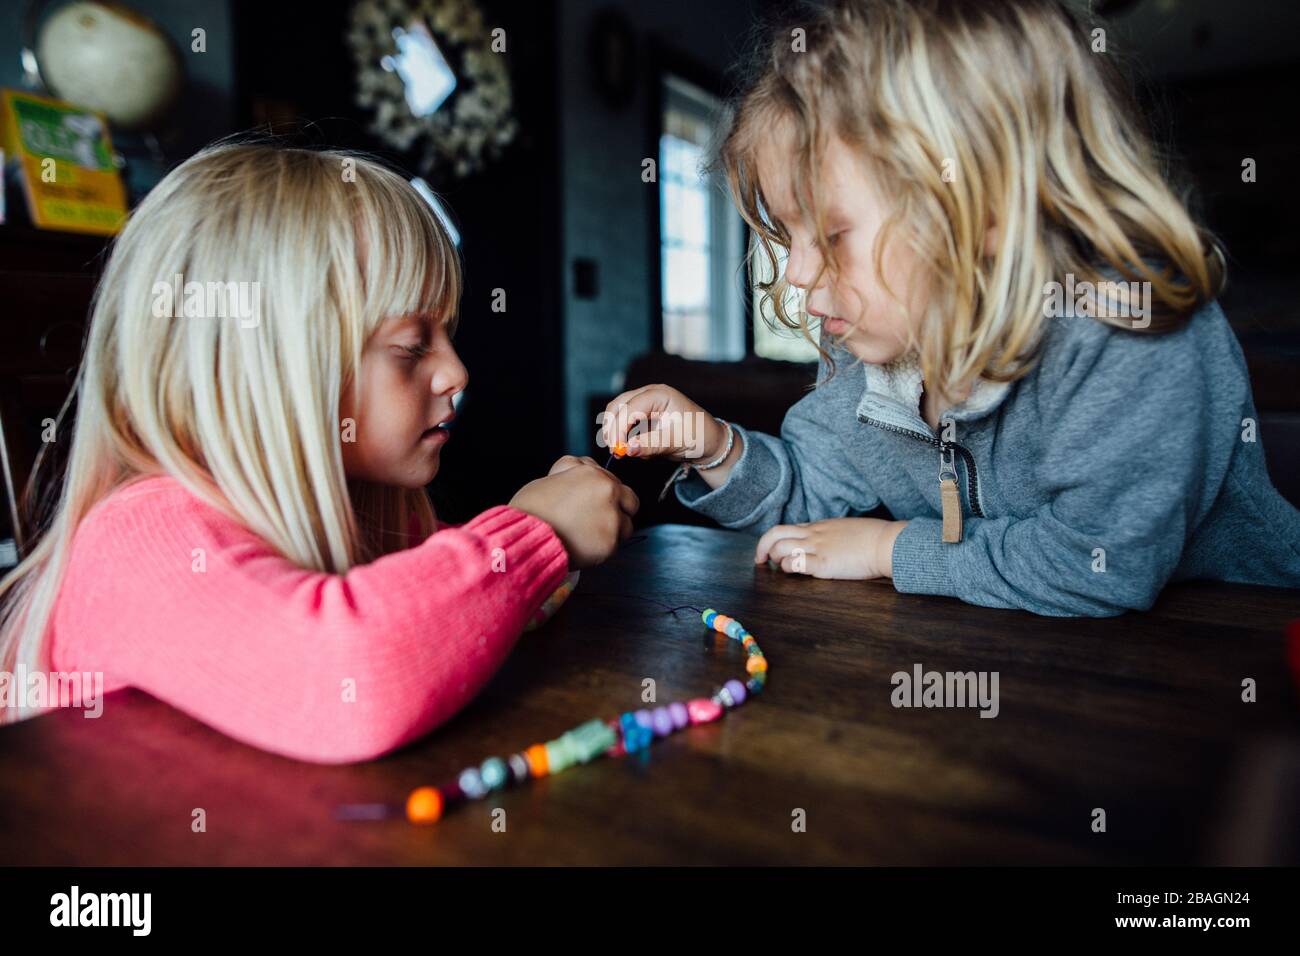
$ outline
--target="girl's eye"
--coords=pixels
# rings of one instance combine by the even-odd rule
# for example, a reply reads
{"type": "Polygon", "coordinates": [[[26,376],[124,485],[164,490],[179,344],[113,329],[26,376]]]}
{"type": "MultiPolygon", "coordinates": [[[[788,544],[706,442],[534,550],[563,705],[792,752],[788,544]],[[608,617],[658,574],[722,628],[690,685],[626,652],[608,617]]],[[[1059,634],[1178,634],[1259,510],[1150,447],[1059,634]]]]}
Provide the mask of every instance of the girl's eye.
{"type": "Polygon", "coordinates": [[[419,360],[429,354],[429,349],[420,344],[413,346],[399,346],[403,352],[407,353],[407,356],[415,360],[419,360]]]}
{"type": "Polygon", "coordinates": [[[828,237],[829,244],[833,246],[837,245],[842,237],[846,234],[848,230],[842,230],[831,233],[828,237]]]}

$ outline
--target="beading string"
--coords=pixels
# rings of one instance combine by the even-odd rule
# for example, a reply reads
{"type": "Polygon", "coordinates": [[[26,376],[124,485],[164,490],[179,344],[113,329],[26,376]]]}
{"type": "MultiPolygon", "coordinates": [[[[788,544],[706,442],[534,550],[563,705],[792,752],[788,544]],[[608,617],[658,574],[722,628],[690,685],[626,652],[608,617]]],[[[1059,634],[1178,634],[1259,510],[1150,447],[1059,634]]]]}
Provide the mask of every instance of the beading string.
{"type": "MultiPolygon", "coordinates": [[[[765,688],[768,670],[767,660],[752,634],[737,621],[714,610],[687,605],[672,606],[642,595],[587,592],[591,596],[648,601],[674,615],[682,609],[699,613],[705,626],[739,641],[746,650],[747,681],[729,680],[710,697],[673,702],[665,706],[626,712],[613,720],[591,719],[548,742],[535,744],[506,758],[491,756],[479,765],[465,768],[455,779],[436,786],[420,786],[411,792],[403,806],[380,803],[342,805],[336,811],[336,819],[351,821],[382,820],[402,815],[415,824],[432,824],[457,805],[539,777],[553,775],[578,764],[584,764],[601,756],[615,757],[647,750],[651,743],[693,725],[713,722],[765,688]]],[[[572,592],[577,576],[573,573],[545,603],[530,627],[547,619],[572,592]]],[[[603,467],[628,453],[625,445],[618,444],[603,467]]],[[[646,534],[629,538],[629,542],[645,539],[646,534]]]]}
{"type": "MultiPolygon", "coordinates": [[[[415,824],[432,824],[460,804],[589,762],[601,756],[615,757],[647,750],[652,743],[691,726],[714,722],[765,688],[769,665],[755,638],[740,622],[709,607],[700,612],[704,625],[741,643],[746,652],[746,681],[730,679],[709,697],[673,702],[668,705],[626,712],[613,719],[595,718],[573,728],[553,740],[536,744],[506,757],[491,756],[478,765],[465,768],[454,779],[435,786],[420,786],[411,792],[403,806],[379,803],[343,805],[336,812],[337,819],[354,821],[384,819],[400,816],[415,824]]],[[[671,612],[686,609],[700,611],[687,604],[667,609],[671,612]]]]}

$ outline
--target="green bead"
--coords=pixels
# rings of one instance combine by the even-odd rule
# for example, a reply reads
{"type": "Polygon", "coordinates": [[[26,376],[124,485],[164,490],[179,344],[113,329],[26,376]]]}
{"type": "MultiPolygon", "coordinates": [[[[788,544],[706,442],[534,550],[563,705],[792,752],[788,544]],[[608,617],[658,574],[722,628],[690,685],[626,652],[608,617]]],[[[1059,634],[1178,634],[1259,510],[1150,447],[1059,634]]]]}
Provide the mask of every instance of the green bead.
{"type": "Polygon", "coordinates": [[[589,721],[570,731],[564,736],[571,741],[577,762],[585,763],[602,754],[617,742],[617,734],[602,720],[598,718],[589,721]]]}

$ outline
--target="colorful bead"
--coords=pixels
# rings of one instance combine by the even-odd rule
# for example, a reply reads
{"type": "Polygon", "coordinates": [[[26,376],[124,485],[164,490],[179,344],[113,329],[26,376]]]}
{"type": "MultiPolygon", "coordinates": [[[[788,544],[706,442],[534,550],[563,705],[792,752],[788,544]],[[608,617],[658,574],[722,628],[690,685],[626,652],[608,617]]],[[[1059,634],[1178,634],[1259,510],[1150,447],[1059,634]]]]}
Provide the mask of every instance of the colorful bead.
{"type": "Polygon", "coordinates": [[[736,706],[743,704],[746,699],[746,692],[745,687],[739,680],[731,679],[726,682],[723,689],[729,692],[736,706]]]}
{"type": "Polygon", "coordinates": [[[719,704],[711,700],[703,699],[693,699],[687,705],[689,715],[692,724],[699,724],[708,723],[716,720],[721,716],[723,709],[719,704]]]}
{"type": "Polygon", "coordinates": [[[576,762],[586,763],[603,753],[618,741],[617,734],[601,719],[593,719],[567,732],[560,739],[566,742],[576,762]]]}
{"type": "Polygon", "coordinates": [[[621,720],[621,725],[623,740],[623,745],[627,753],[634,753],[645,748],[653,738],[653,733],[650,729],[639,724],[635,715],[630,712],[622,715],[621,720]]]}
{"type": "Polygon", "coordinates": [[[655,709],[652,713],[654,734],[658,737],[666,737],[671,735],[677,729],[674,724],[671,714],[667,706],[662,706],[655,709]]]}
{"type": "Polygon", "coordinates": [[[545,777],[548,773],[548,765],[545,745],[535,744],[527,749],[524,754],[533,777],[545,777]]]}
{"type": "Polygon", "coordinates": [[[409,821],[418,824],[433,824],[441,817],[443,810],[443,800],[442,795],[436,787],[425,786],[416,789],[409,795],[406,806],[406,814],[409,821]]]}
{"type": "Polygon", "coordinates": [[[685,704],[679,701],[674,701],[668,705],[669,714],[673,724],[674,730],[680,730],[690,724],[688,709],[685,704]]]}
{"type": "Polygon", "coordinates": [[[512,774],[513,782],[516,785],[520,785],[528,779],[530,771],[527,759],[521,754],[516,753],[511,755],[508,759],[508,764],[512,774]]]}
{"type": "Polygon", "coordinates": [[[625,755],[626,751],[620,736],[621,724],[619,720],[611,720],[606,723],[614,738],[615,743],[606,750],[605,756],[610,757],[617,757],[625,755]]]}
{"type": "MultiPolygon", "coordinates": [[[[408,797],[404,812],[412,823],[433,823],[442,817],[448,809],[467,799],[478,799],[495,790],[559,772],[578,763],[586,763],[602,755],[615,757],[647,749],[656,737],[663,738],[690,725],[713,722],[765,688],[768,664],[754,636],[735,619],[709,608],[700,615],[705,626],[741,642],[746,652],[747,681],[729,680],[716,690],[712,699],[695,698],[687,702],[674,701],[667,705],[627,712],[612,720],[593,719],[569,730],[552,741],[535,744],[506,758],[489,757],[478,767],[465,768],[455,780],[416,789],[408,797]]],[[[551,611],[572,592],[576,573],[552,594],[551,611]]],[[[615,455],[627,454],[626,445],[615,447],[615,455]]]]}
{"type": "Polygon", "coordinates": [[[612,451],[616,457],[621,458],[627,455],[628,451],[628,446],[624,443],[621,442],[614,445],[612,451]]]}
{"type": "Polygon", "coordinates": [[[466,796],[472,799],[478,799],[485,795],[488,789],[484,783],[478,768],[470,767],[462,771],[458,779],[459,786],[466,796]]]}
{"type": "Polygon", "coordinates": [[[498,757],[491,757],[482,764],[479,771],[483,784],[490,790],[499,790],[505,785],[509,776],[509,771],[504,761],[498,757]]]}
{"type": "Polygon", "coordinates": [[[562,740],[557,740],[546,742],[545,746],[548,770],[550,774],[560,773],[576,762],[562,740]]]}
{"type": "Polygon", "coordinates": [[[553,615],[572,593],[580,577],[580,571],[572,571],[549,597],[545,600],[532,617],[524,630],[531,631],[541,626],[553,615]]]}

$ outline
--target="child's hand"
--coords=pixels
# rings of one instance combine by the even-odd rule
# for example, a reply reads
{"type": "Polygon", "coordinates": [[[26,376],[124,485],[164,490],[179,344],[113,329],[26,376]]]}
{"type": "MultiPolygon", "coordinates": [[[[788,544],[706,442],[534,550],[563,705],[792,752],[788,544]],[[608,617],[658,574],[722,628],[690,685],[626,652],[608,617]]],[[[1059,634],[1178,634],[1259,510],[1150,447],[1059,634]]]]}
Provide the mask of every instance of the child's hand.
{"type": "Polygon", "coordinates": [[[509,501],[511,506],[540,518],[553,528],[568,552],[570,569],[582,569],[601,563],[612,555],[619,542],[630,536],[632,529],[631,516],[638,512],[639,502],[634,492],[588,457],[565,456],[557,461],[547,476],[528,483],[509,501]]]}
{"type": "Polygon", "coordinates": [[[651,385],[623,392],[607,405],[602,431],[606,446],[612,449],[626,443],[628,455],[641,457],[664,456],[675,460],[712,461],[725,446],[726,432],[714,417],[680,392],[666,385],[651,385]],[[629,431],[640,422],[646,423],[638,434],[629,437],[629,431]]]}
{"type": "Polygon", "coordinates": [[[892,576],[892,551],[895,539],[907,522],[871,518],[839,518],[804,524],[774,526],[761,537],[756,548],[755,563],[760,564],[769,559],[778,563],[782,571],[830,579],[867,579],[892,576]]]}

